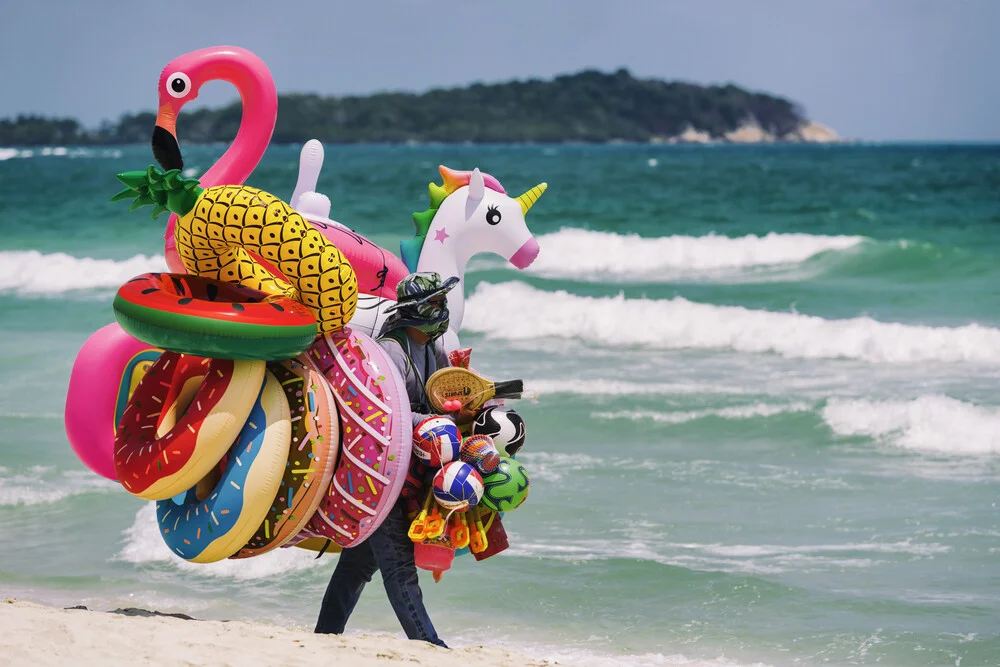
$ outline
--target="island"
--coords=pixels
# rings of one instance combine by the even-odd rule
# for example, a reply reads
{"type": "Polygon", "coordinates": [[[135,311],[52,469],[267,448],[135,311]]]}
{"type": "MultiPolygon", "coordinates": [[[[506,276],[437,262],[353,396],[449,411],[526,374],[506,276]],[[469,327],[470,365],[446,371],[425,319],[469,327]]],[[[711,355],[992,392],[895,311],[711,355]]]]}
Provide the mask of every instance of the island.
{"type": "MultiPolygon", "coordinates": [[[[703,86],[686,82],[637,78],[624,68],[611,73],[587,70],[546,81],[534,79],[436,89],[420,93],[382,92],[369,95],[336,97],[297,93],[279,95],[279,113],[272,141],[296,145],[314,137],[327,144],[371,143],[388,144],[415,143],[752,143],[789,142],[829,143],[841,140],[835,130],[806,118],[803,108],[788,99],[731,85],[703,86]]],[[[50,146],[131,144],[148,142],[156,114],[151,111],[123,114],[117,122],[104,121],[98,128],[86,128],[72,118],[53,119],[30,114],[0,120],[0,146],[50,146]]],[[[239,125],[242,111],[239,101],[222,108],[186,111],[180,121],[186,142],[207,143],[232,140],[239,125]]]]}

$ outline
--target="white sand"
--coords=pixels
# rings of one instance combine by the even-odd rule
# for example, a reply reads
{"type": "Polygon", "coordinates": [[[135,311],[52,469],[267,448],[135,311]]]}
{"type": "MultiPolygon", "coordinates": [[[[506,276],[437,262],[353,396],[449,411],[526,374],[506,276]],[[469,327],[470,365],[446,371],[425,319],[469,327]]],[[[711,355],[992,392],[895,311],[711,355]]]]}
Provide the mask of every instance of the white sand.
{"type": "Polygon", "coordinates": [[[169,617],[135,617],[97,611],[62,609],[6,598],[0,601],[0,663],[12,665],[99,665],[103,667],[143,665],[240,665],[287,665],[296,667],[341,665],[359,667],[395,662],[438,667],[489,667],[554,664],[495,648],[479,647],[446,650],[423,642],[405,640],[384,635],[332,636],[253,623],[186,620],[169,617]]]}

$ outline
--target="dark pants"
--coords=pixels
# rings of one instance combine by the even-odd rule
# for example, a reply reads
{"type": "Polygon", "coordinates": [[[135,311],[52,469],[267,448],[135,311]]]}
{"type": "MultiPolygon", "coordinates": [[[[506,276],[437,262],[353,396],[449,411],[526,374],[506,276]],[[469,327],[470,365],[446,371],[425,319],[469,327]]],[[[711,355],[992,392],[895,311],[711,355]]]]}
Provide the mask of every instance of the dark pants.
{"type": "Polygon", "coordinates": [[[378,569],[381,573],[387,596],[404,631],[409,639],[426,641],[439,646],[448,647],[438,637],[424,606],[415,564],[413,543],[407,535],[408,525],[401,498],[379,527],[362,543],[356,547],[343,550],[324,596],[315,632],[320,633],[341,634],[366,585],[378,569]]]}

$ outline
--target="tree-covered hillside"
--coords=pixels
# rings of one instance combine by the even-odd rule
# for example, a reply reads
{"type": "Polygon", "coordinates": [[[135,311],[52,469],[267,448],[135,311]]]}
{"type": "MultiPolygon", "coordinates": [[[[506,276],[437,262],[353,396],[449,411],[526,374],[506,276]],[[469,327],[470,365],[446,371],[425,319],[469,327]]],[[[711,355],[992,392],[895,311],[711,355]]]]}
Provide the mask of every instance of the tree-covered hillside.
{"type": "MultiPolygon", "coordinates": [[[[300,143],[314,137],[326,143],[469,142],[563,142],[650,141],[665,140],[693,130],[718,139],[748,123],[778,139],[792,135],[807,122],[801,109],[788,100],[767,94],[750,92],[733,85],[705,87],[689,83],[638,79],[623,69],[610,74],[589,70],[548,81],[532,80],[433,90],[423,93],[382,93],[366,96],[329,97],[307,94],[281,95],[274,142],[300,143]]],[[[149,141],[155,117],[152,112],[123,115],[117,123],[105,123],[95,130],[85,129],[75,120],[24,116],[0,121],[0,145],[60,145],[137,143],[149,141]]],[[[229,141],[235,134],[241,118],[240,102],[222,108],[183,111],[177,128],[184,142],[229,141]]]]}

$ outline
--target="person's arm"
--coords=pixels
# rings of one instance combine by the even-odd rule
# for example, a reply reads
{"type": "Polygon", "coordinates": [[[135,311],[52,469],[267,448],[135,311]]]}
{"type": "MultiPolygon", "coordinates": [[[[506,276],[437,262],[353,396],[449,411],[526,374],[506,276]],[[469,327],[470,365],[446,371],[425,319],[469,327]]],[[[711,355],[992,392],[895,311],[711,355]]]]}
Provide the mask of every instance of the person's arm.
{"type": "MultiPolygon", "coordinates": [[[[469,410],[463,408],[457,411],[447,413],[447,416],[451,417],[457,425],[462,425],[470,423],[475,419],[477,412],[469,410]]],[[[433,346],[438,369],[451,366],[450,360],[447,353],[444,349],[441,339],[438,339],[433,346]]]]}
{"type": "MultiPolygon", "coordinates": [[[[399,371],[405,382],[408,399],[415,396],[420,396],[420,391],[418,387],[418,380],[415,373],[408,363],[405,352],[397,341],[387,337],[379,342],[382,347],[399,371]]],[[[415,428],[421,421],[433,415],[412,412],[412,426],[415,428]]]]}

